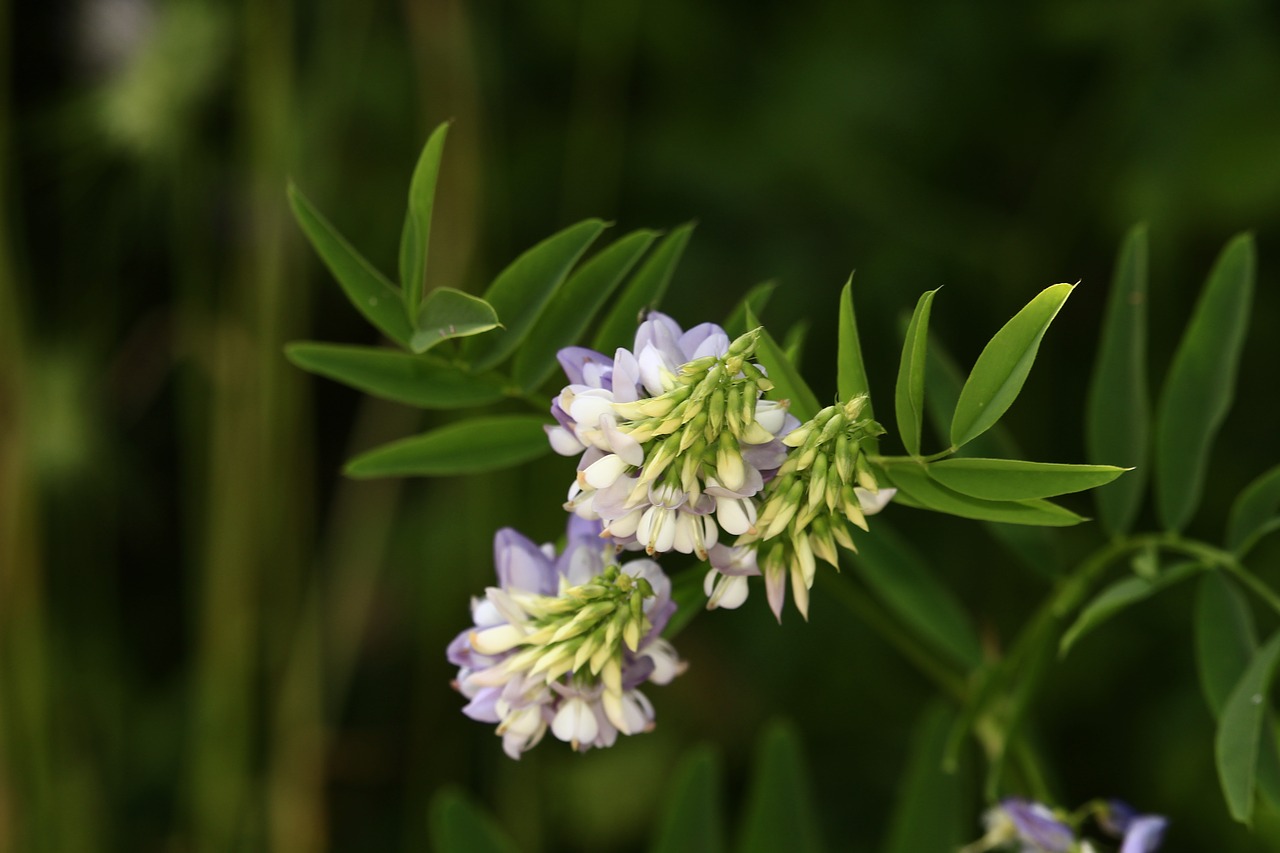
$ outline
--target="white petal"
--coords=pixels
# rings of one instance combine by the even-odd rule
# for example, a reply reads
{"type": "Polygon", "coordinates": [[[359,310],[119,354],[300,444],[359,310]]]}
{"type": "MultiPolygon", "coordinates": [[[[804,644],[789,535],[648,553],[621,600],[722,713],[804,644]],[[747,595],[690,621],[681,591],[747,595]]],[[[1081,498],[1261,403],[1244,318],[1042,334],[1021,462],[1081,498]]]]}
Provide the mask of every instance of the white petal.
{"type": "Polygon", "coordinates": [[[561,426],[546,426],[546,432],[553,451],[562,456],[573,456],[582,452],[586,447],[568,430],[561,426]]]}
{"type": "Polygon", "coordinates": [[[711,595],[708,605],[708,609],[735,609],[739,607],[746,601],[749,591],[748,576],[731,576],[725,575],[717,584],[715,592],[711,595]]]}
{"type": "Polygon", "coordinates": [[[600,416],[604,414],[612,414],[612,395],[604,390],[597,392],[589,392],[577,395],[566,410],[571,417],[580,424],[589,425],[593,427],[598,424],[600,416]]]}
{"type": "Polygon", "coordinates": [[[627,462],[616,454],[608,454],[590,465],[581,473],[587,485],[597,489],[603,489],[613,484],[629,467],[627,462]]]}
{"type": "Polygon", "coordinates": [[[787,412],[787,407],[781,405],[775,401],[766,401],[762,400],[757,403],[755,414],[755,419],[768,432],[775,435],[782,429],[787,412]]]}
{"type": "Polygon", "coordinates": [[[481,654],[490,655],[500,654],[513,648],[522,643],[526,635],[522,629],[514,625],[504,624],[471,633],[469,640],[473,649],[481,654]]]}
{"type": "Polygon", "coordinates": [[[717,509],[716,516],[720,526],[728,533],[737,536],[745,533],[753,526],[755,519],[754,505],[748,500],[732,498],[718,497],[716,501],[717,509]]]}
{"type": "Polygon", "coordinates": [[[878,513],[887,506],[894,496],[897,490],[893,488],[881,488],[876,493],[860,487],[855,487],[854,491],[864,515],[873,515],[878,513]]]}
{"type": "Polygon", "coordinates": [[[616,420],[611,416],[601,416],[599,424],[604,437],[605,441],[613,452],[625,460],[630,466],[640,467],[644,461],[644,452],[642,447],[635,439],[619,430],[616,425],[616,420]]]}
{"type": "Polygon", "coordinates": [[[551,724],[552,731],[557,739],[577,745],[594,741],[598,732],[598,726],[594,711],[584,700],[578,697],[573,697],[566,700],[556,714],[551,724]]]}

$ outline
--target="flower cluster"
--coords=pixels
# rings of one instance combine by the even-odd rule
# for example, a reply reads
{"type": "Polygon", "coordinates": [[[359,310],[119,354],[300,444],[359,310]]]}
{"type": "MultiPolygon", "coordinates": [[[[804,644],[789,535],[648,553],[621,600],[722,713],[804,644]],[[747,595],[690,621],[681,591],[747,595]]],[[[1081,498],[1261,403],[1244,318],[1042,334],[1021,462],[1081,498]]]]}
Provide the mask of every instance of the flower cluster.
{"type": "Polygon", "coordinates": [[[673,647],[659,636],[675,609],[668,579],[655,562],[642,558],[620,566],[614,563],[615,547],[600,540],[600,524],[571,518],[565,550],[558,557],[551,545],[540,547],[512,529],[502,529],[495,537],[495,562],[499,584],[472,602],[473,627],[461,633],[448,648],[448,659],[460,668],[454,686],[470,700],[462,711],[472,719],[496,724],[506,752],[514,759],[539,742],[547,730],[578,750],[612,745],[619,734],[633,734],[653,728],[654,707],[638,688],[644,683],[667,684],[684,669],[673,647]]]}
{"type": "Polygon", "coordinates": [[[1120,800],[1094,801],[1071,816],[1063,815],[1040,803],[1020,798],[1007,798],[985,814],[986,833],[982,839],[964,848],[962,853],[980,853],[1000,849],[1015,850],[1019,853],[1095,853],[1099,849],[1093,841],[1077,837],[1075,826],[1091,816],[1105,834],[1122,842],[1118,853],[1153,853],[1158,850],[1169,822],[1164,816],[1137,813],[1132,807],[1120,800]]]}

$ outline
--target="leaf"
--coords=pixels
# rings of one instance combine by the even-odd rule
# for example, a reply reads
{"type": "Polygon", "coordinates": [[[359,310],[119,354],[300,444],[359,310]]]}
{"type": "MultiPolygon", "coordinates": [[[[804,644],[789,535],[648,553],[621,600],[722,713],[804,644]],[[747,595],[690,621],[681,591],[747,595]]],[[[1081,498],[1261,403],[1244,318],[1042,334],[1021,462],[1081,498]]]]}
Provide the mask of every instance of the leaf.
{"type": "MultiPolygon", "coordinates": [[[[790,400],[790,412],[803,422],[816,415],[820,407],[817,399],[795,367],[767,330],[762,327],[756,351],[758,361],[765,369],[774,387],[766,396],[773,400],[790,400]]],[[[752,329],[761,325],[749,307],[747,313],[748,324],[752,329]]]]}
{"type": "Polygon", "coordinates": [[[862,354],[851,289],[852,274],[841,292],[839,311],[838,349],[837,368],[837,385],[839,400],[846,402],[861,394],[868,394],[868,403],[864,411],[866,417],[874,418],[870,400],[870,390],[862,354]]]}
{"type": "Polygon", "coordinates": [[[1179,582],[1193,576],[1203,569],[1203,564],[1189,562],[1175,565],[1152,579],[1134,576],[1124,578],[1110,585],[1095,596],[1083,609],[1072,625],[1064,634],[1059,644],[1059,655],[1064,658],[1078,640],[1106,621],[1130,607],[1179,582]]]}
{"type": "Polygon", "coordinates": [[[788,330],[784,338],[783,348],[788,360],[799,369],[804,345],[810,325],[807,320],[801,320],[791,326],[788,330]]]}
{"type": "Polygon", "coordinates": [[[430,358],[424,358],[389,349],[305,342],[287,345],[285,352],[290,361],[301,368],[381,398],[429,409],[447,409],[486,405],[500,401],[506,397],[501,377],[490,375],[476,376],[430,358]]]}
{"type": "Polygon", "coordinates": [[[358,478],[393,476],[444,476],[485,472],[510,467],[540,457],[551,450],[543,428],[547,421],[543,416],[519,415],[503,415],[457,422],[422,434],[393,442],[363,453],[348,463],[344,471],[350,476],[358,478]]]}
{"type": "Polygon", "coordinates": [[[731,340],[749,331],[746,318],[746,311],[748,306],[757,317],[762,313],[777,285],[777,281],[769,280],[756,285],[747,294],[738,304],[727,318],[723,326],[731,340]]]}
{"type": "Polygon", "coordinates": [[[1215,718],[1220,716],[1230,690],[1244,671],[1257,646],[1253,617],[1246,600],[1236,585],[1219,572],[1206,574],[1200,583],[1195,608],[1195,637],[1197,666],[1206,700],[1215,718]]]}
{"type": "Polygon", "coordinates": [[[438,792],[432,799],[429,820],[431,831],[432,845],[436,853],[516,853],[517,847],[488,814],[474,805],[459,790],[447,788],[438,792]]]}
{"type": "Polygon", "coordinates": [[[1093,493],[1101,519],[1108,531],[1117,536],[1129,530],[1140,507],[1146,480],[1147,437],[1150,419],[1147,380],[1148,239],[1145,225],[1136,226],[1129,231],[1117,259],[1086,404],[1086,445],[1090,461],[1136,468],[1130,475],[1093,493]]]}
{"type": "Polygon", "coordinates": [[[496,277],[484,294],[484,298],[504,320],[506,328],[491,335],[466,341],[463,348],[464,357],[479,370],[491,368],[504,360],[519,346],[576,262],[605,228],[605,223],[598,219],[588,219],[571,226],[544,240],[522,254],[496,277]]]}
{"type": "Polygon", "coordinates": [[[932,704],[916,725],[912,738],[911,754],[902,779],[891,820],[885,853],[920,853],[924,851],[955,851],[961,846],[964,837],[962,776],[944,771],[943,762],[949,732],[956,714],[940,704],[932,704]]]}
{"type": "Polygon", "coordinates": [[[590,321],[652,243],[657,235],[654,231],[638,230],[623,237],[580,266],[569,278],[535,325],[524,345],[516,354],[513,370],[515,380],[525,391],[533,391],[543,384],[556,366],[556,355],[560,349],[571,345],[580,339],[590,321]]]}
{"type": "Polygon", "coordinates": [[[689,223],[677,228],[664,238],[634,276],[602,323],[594,340],[593,348],[604,353],[613,353],[619,347],[631,347],[642,313],[658,307],[692,233],[695,224],[689,223]]]}
{"type": "Polygon", "coordinates": [[[946,459],[929,464],[927,469],[930,476],[947,487],[970,496],[996,501],[1036,499],[1077,492],[1110,482],[1123,473],[1125,469],[1102,465],[1078,465],[967,457],[946,459]]]}
{"type": "Polygon", "coordinates": [[[705,607],[708,599],[703,587],[705,573],[696,567],[678,573],[673,577],[671,597],[677,606],[661,635],[670,641],[685,628],[705,607]]]}
{"type": "Polygon", "coordinates": [[[890,481],[915,501],[928,509],[967,518],[1008,523],[1047,526],[1070,526],[1087,520],[1062,507],[1044,500],[1015,501],[987,501],[958,493],[932,480],[922,465],[905,462],[883,467],[890,481]]]}
{"type": "Polygon", "coordinates": [[[775,721],[764,731],[757,748],[752,781],[738,853],[774,853],[783,849],[789,853],[814,853],[823,849],[819,833],[799,739],[794,727],[787,723],[775,721]]]}
{"type": "Polygon", "coordinates": [[[927,358],[928,328],[931,305],[937,289],[922,294],[917,303],[906,332],[895,389],[895,414],[900,437],[908,453],[913,456],[919,456],[927,358]]]}
{"type": "Polygon", "coordinates": [[[1058,284],[1045,289],[1035,297],[995,334],[981,353],[961,391],[951,426],[951,443],[956,447],[963,446],[995,424],[1017,398],[1034,361],[1041,341],[1048,327],[1074,288],[1072,284],[1058,284]]]}
{"type": "Polygon", "coordinates": [[[1280,508],[1280,466],[1276,466],[1258,477],[1243,490],[1234,502],[1229,515],[1227,538],[1227,548],[1239,555],[1243,555],[1264,532],[1269,532],[1268,527],[1274,529],[1275,517],[1280,508]]]}
{"type": "Polygon", "coordinates": [[[853,559],[855,569],[864,582],[899,619],[939,653],[969,670],[981,663],[981,646],[966,611],[949,588],[942,583],[926,561],[898,534],[882,521],[878,521],[873,535],[859,536],[856,542],[858,550],[853,559]]]}
{"type": "Polygon", "coordinates": [[[419,311],[417,327],[409,344],[414,353],[422,354],[444,340],[477,335],[498,328],[501,324],[493,307],[484,300],[455,289],[442,287],[434,289],[428,294],[419,311]]]}
{"type": "Polygon", "coordinates": [[[1231,241],[1220,255],[1206,283],[1189,324],[1176,351],[1164,385],[1157,413],[1155,444],[1155,466],[1157,510],[1166,529],[1179,531],[1194,513],[1202,494],[1210,446],[1233,401],[1237,369],[1249,320],[1256,265],[1253,238],[1242,234],[1231,241]]]}
{"type": "Polygon", "coordinates": [[[725,836],[721,814],[721,774],[719,756],[707,746],[698,746],[686,753],[670,784],[665,807],[650,853],[721,853],[725,848],[725,836]]]}
{"type": "Polygon", "coordinates": [[[311,244],[352,303],[363,316],[389,338],[406,347],[413,332],[406,314],[401,292],[364,259],[310,203],[297,187],[290,183],[286,192],[295,217],[311,244]]]}
{"type": "Polygon", "coordinates": [[[405,304],[409,318],[417,318],[424,286],[435,193],[444,146],[450,123],[446,122],[439,125],[426,141],[415,168],[410,185],[407,209],[400,246],[399,269],[405,304]]]}
{"type": "Polygon", "coordinates": [[[1276,632],[1257,652],[1227,698],[1220,717],[1215,742],[1215,752],[1220,780],[1232,817],[1246,825],[1251,824],[1263,726],[1267,710],[1266,696],[1280,656],[1280,632],[1276,632]]]}

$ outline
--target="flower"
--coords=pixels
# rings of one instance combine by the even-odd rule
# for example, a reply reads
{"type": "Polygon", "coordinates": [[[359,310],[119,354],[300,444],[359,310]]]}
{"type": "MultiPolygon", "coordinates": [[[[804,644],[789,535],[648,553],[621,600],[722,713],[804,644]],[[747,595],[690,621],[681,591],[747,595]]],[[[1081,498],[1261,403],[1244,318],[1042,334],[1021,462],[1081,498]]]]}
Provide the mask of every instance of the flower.
{"type": "Polygon", "coordinates": [[[462,712],[477,721],[495,723],[506,753],[515,759],[538,743],[547,731],[579,750],[612,745],[619,734],[634,734],[653,728],[654,708],[639,688],[643,683],[667,684],[685,667],[661,633],[676,608],[668,579],[654,561],[640,558],[621,566],[614,564],[615,547],[600,540],[600,524],[571,517],[566,547],[558,557],[552,545],[539,546],[509,527],[495,534],[495,564],[499,584],[472,601],[473,626],[459,634],[448,648],[448,660],[460,668],[453,685],[469,700],[462,712]]]}
{"type": "Polygon", "coordinates": [[[1015,843],[1019,853],[1067,853],[1078,850],[1075,831],[1049,808],[1040,803],[1016,797],[1004,799],[984,815],[986,833],[982,839],[964,848],[962,853],[979,853],[1015,843]]]}
{"type": "Polygon", "coordinates": [[[1151,853],[1158,850],[1168,826],[1168,819],[1160,815],[1138,814],[1133,807],[1121,800],[1114,799],[1106,802],[1097,812],[1098,823],[1104,830],[1113,836],[1123,838],[1120,853],[1151,853]]]}

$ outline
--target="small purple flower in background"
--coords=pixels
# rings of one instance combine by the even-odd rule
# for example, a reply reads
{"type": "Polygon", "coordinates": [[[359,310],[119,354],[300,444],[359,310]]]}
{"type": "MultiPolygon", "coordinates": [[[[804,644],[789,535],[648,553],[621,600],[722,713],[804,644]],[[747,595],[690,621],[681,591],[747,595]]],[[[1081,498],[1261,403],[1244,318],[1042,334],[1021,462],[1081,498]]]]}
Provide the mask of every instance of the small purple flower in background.
{"type": "Polygon", "coordinates": [[[1124,801],[1114,799],[1106,802],[1097,814],[1097,821],[1104,831],[1115,837],[1123,839],[1120,853],[1152,853],[1157,850],[1162,842],[1168,823],[1168,819],[1160,815],[1140,814],[1124,801]]]}
{"type": "Polygon", "coordinates": [[[1096,801],[1076,812],[1074,817],[1068,818],[1040,803],[1020,798],[1007,798],[988,811],[984,818],[986,833],[982,839],[963,848],[961,853],[983,853],[996,849],[1015,850],[1019,853],[1097,853],[1098,849],[1091,840],[1078,839],[1072,823],[1080,823],[1091,813],[1104,832],[1123,841],[1119,853],[1154,853],[1160,845],[1169,822],[1163,816],[1139,814],[1130,806],[1120,800],[1096,801]]]}

